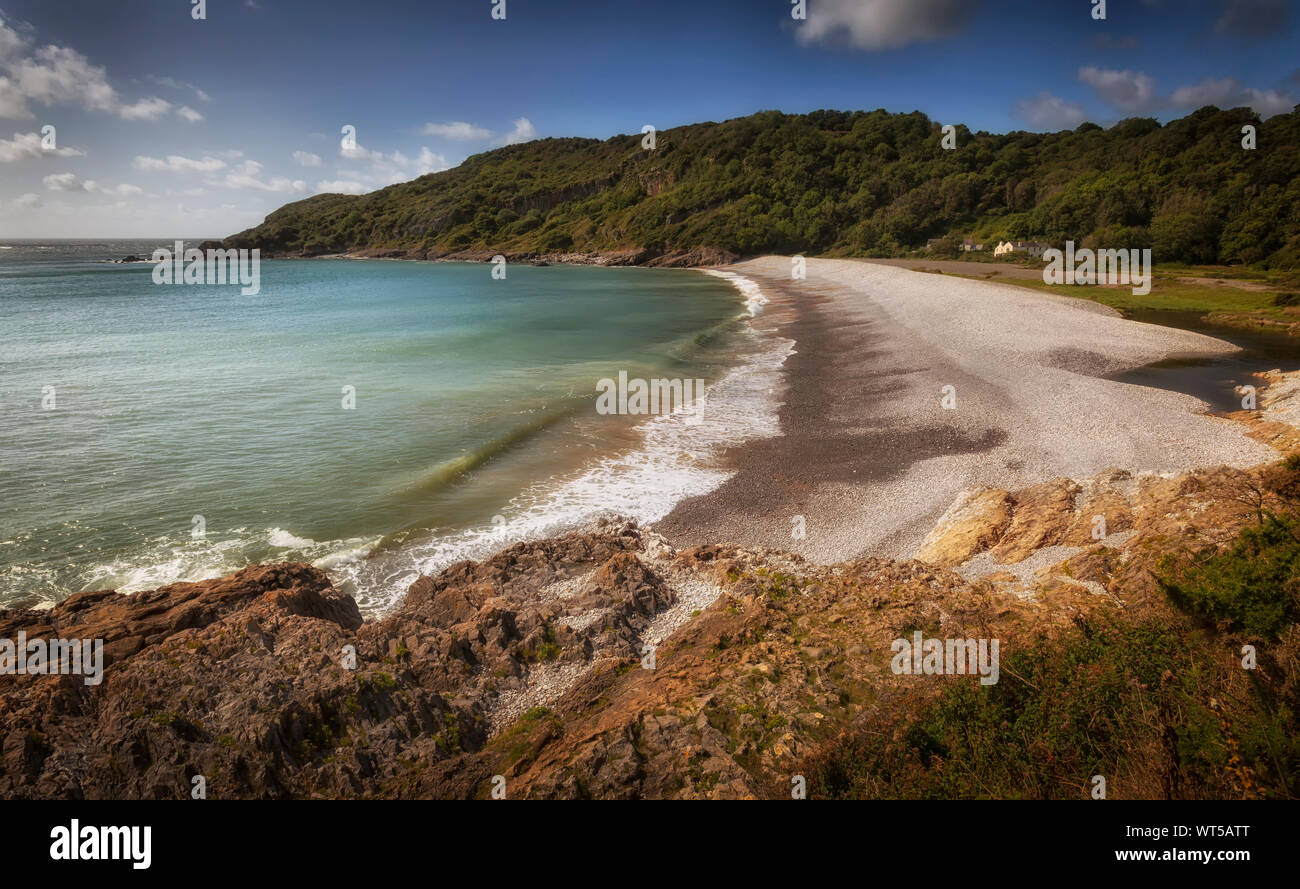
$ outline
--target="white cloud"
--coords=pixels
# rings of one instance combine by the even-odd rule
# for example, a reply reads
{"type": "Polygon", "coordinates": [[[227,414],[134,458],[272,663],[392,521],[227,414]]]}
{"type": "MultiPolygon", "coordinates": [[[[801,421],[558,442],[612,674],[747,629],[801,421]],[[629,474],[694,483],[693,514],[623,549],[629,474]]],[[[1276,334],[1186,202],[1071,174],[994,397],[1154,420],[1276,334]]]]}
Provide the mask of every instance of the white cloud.
{"type": "Polygon", "coordinates": [[[305,167],[318,167],[322,165],[322,158],[317,154],[310,152],[299,150],[293,152],[292,156],[294,161],[298,164],[305,167]]]}
{"type": "Polygon", "coordinates": [[[71,48],[51,45],[34,48],[28,39],[10,27],[0,17],[0,117],[27,119],[34,117],[30,104],[76,104],[88,110],[108,112],[127,120],[155,120],[171,108],[171,104],[160,98],[148,97],[133,103],[123,102],[109,82],[105,68],[93,64],[82,54],[71,48]]]}
{"type": "Polygon", "coordinates": [[[1190,110],[1209,105],[1224,108],[1247,106],[1251,108],[1265,118],[1290,111],[1296,103],[1294,97],[1274,90],[1261,90],[1253,88],[1243,88],[1239,82],[1232,78],[1217,79],[1207,78],[1199,83],[1178,88],[1170,95],[1170,103],[1177,108],[1190,110]]]}
{"type": "Polygon", "coordinates": [[[426,123],[422,129],[423,134],[459,141],[486,140],[492,136],[491,131],[467,122],[454,121],[442,123],[426,123]]]}
{"type": "Polygon", "coordinates": [[[37,207],[41,205],[41,199],[39,195],[35,193],[26,193],[9,202],[9,206],[15,207],[21,209],[29,209],[37,207]]]}
{"type": "Polygon", "coordinates": [[[1260,90],[1253,88],[1245,88],[1239,96],[1236,104],[1243,105],[1250,107],[1266,119],[1279,114],[1290,112],[1297,103],[1293,95],[1280,93],[1274,90],[1260,90]]]}
{"type": "Polygon", "coordinates": [[[150,75],[146,78],[152,82],[176,90],[193,91],[196,97],[203,102],[210,102],[210,96],[203,90],[192,84],[169,77],[159,77],[150,75]]]}
{"type": "Polygon", "coordinates": [[[1115,70],[1089,66],[1079,69],[1078,76],[1080,80],[1092,86],[1106,103],[1127,113],[1139,113],[1149,111],[1161,104],[1156,94],[1154,79],[1145,73],[1128,70],[1115,70]]]}
{"type": "Polygon", "coordinates": [[[443,155],[431,152],[427,147],[422,147],[417,162],[417,176],[449,169],[450,166],[443,155]]]}
{"type": "MultiPolygon", "coordinates": [[[[21,119],[28,119],[35,117],[27,106],[26,100],[17,84],[7,77],[0,75],[0,118],[21,119]]],[[[4,31],[0,29],[0,35],[4,31]]]]}
{"type": "Polygon", "coordinates": [[[1093,86],[1104,101],[1125,113],[1148,113],[1161,109],[1191,110],[1208,104],[1223,108],[1246,106],[1253,109],[1265,118],[1290,111],[1296,100],[1290,93],[1244,87],[1233,78],[1206,78],[1198,83],[1179,87],[1167,96],[1157,94],[1155,80],[1143,72],[1110,70],[1090,66],[1079,69],[1079,79],[1093,86]]]}
{"type": "Polygon", "coordinates": [[[171,103],[157,97],[143,99],[134,104],[126,106],[120,106],[117,110],[118,115],[124,120],[147,120],[151,121],[158,120],[173,107],[171,103]]]}
{"type": "Polygon", "coordinates": [[[380,151],[369,149],[359,144],[351,149],[341,149],[339,155],[349,160],[361,162],[359,166],[341,167],[336,170],[340,178],[318,182],[317,191],[324,189],[349,193],[359,193],[406,181],[421,175],[446,169],[450,166],[444,156],[433,152],[428,147],[422,147],[417,158],[412,159],[399,150],[387,155],[380,151]]]}
{"type": "Polygon", "coordinates": [[[43,181],[47,189],[55,191],[87,191],[86,183],[72,172],[59,174],[51,174],[44,177],[43,181]]]}
{"type": "Polygon", "coordinates": [[[379,163],[384,161],[384,156],[382,152],[370,150],[364,147],[359,143],[355,143],[353,147],[349,148],[340,147],[340,156],[352,160],[358,160],[373,163],[379,163]]]}
{"type": "Polygon", "coordinates": [[[50,45],[37,49],[31,57],[19,59],[16,63],[9,65],[9,72],[25,99],[48,104],[65,103],[78,103],[90,110],[115,111],[122,106],[114,90],[107,82],[105,69],[91,64],[84,56],[70,48],[50,45]]]}
{"type": "Polygon", "coordinates": [[[501,144],[508,145],[530,141],[536,138],[536,130],[527,117],[521,117],[515,121],[513,130],[501,140],[501,144]]]}
{"type": "Polygon", "coordinates": [[[977,4],[970,0],[810,0],[807,5],[807,21],[793,22],[797,40],[804,44],[845,39],[852,46],[869,51],[899,49],[914,43],[929,42],[956,34],[967,24],[977,4]]]}
{"type": "Polygon", "coordinates": [[[267,180],[259,179],[263,166],[254,160],[248,160],[231,170],[220,180],[210,180],[208,184],[228,188],[273,192],[306,192],[308,187],[304,180],[291,180],[285,177],[277,177],[267,180]]]}
{"type": "Polygon", "coordinates": [[[51,174],[44,177],[43,182],[48,190],[60,192],[84,192],[123,196],[133,196],[143,194],[143,189],[137,186],[125,183],[112,187],[101,186],[92,180],[82,180],[71,172],[59,174],[51,174]]]}
{"type": "Polygon", "coordinates": [[[39,157],[64,157],[85,156],[85,152],[75,148],[68,147],[52,149],[43,149],[41,144],[42,140],[39,134],[34,132],[25,134],[15,133],[12,140],[0,140],[0,163],[9,163],[28,158],[39,157]]]}
{"type": "Polygon", "coordinates": [[[1046,92],[1040,92],[1033,98],[1020,100],[1015,107],[1016,113],[1036,130],[1053,131],[1075,128],[1087,119],[1087,115],[1082,106],[1075,102],[1070,102],[1046,92]]]}
{"type": "Polygon", "coordinates": [[[1173,92],[1170,98],[1172,104],[1181,108],[1197,108],[1208,105],[1220,106],[1231,101],[1231,97],[1238,91],[1238,83],[1232,78],[1217,80],[1207,78],[1198,84],[1180,87],[1173,92]]]}
{"type": "Polygon", "coordinates": [[[359,182],[348,180],[324,180],[317,183],[316,188],[317,193],[362,194],[374,190],[364,184],[359,182]]]}
{"type": "Polygon", "coordinates": [[[197,160],[177,155],[170,155],[165,159],[142,156],[136,156],[132,164],[136,169],[148,171],[160,171],[184,173],[211,173],[226,167],[226,163],[218,158],[207,156],[197,160]]]}
{"type": "Polygon", "coordinates": [[[0,18],[0,65],[6,65],[23,54],[27,47],[27,40],[19,35],[16,31],[3,24],[3,18],[0,18]]]}
{"type": "Polygon", "coordinates": [[[188,106],[182,106],[176,111],[177,115],[192,123],[200,122],[204,120],[204,115],[188,106]]]}

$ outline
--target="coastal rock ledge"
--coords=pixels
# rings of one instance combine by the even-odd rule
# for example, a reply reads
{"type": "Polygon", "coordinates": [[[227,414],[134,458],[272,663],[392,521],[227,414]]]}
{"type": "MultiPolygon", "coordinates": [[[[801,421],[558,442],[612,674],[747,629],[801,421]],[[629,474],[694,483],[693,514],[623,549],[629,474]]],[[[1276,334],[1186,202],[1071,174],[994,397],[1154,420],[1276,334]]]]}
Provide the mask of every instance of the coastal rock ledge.
{"type": "MultiPolygon", "coordinates": [[[[661,536],[614,518],[554,539],[515,544],[483,562],[462,562],[414,583],[395,613],[369,622],[319,569],[296,563],[252,566],[227,577],[127,595],[106,591],[76,594],[47,610],[0,610],[0,638],[103,639],[103,682],[88,686],[82,676],[0,675],[0,798],[187,798],[202,784],[208,798],[488,798],[504,777],[506,798],[790,798],[792,776],[806,776],[810,795],[925,795],[928,780],[945,781],[944,760],[917,747],[954,699],[1033,708],[1024,652],[1054,650],[1052,639],[1083,638],[1093,651],[1113,619],[1205,642],[1193,674],[1206,683],[1182,703],[1218,715],[1229,684],[1244,682],[1236,660],[1243,638],[1228,626],[1208,627],[1172,606],[1155,578],[1171,561],[1202,561],[1258,520],[1260,504],[1279,510],[1300,501],[1300,463],[1202,472],[1162,480],[1126,517],[1126,530],[1030,577],[973,577],[939,564],[869,558],[824,567],[783,552],[714,544],[675,551],[661,536]],[[985,688],[975,676],[905,675],[891,670],[894,641],[923,631],[929,637],[1001,640],[1002,683],[985,688]],[[968,686],[979,698],[953,698],[968,686]]],[[[1260,776],[1216,768],[1191,785],[1162,783],[1178,752],[1160,743],[1184,712],[1175,708],[1130,727],[1143,756],[1112,764],[1116,798],[1181,793],[1234,799],[1260,792],[1260,776]]],[[[983,490],[960,503],[949,544],[931,541],[950,565],[985,547],[1051,555],[1058,539],[1024,518],[1028,495],[983,490]]],[[[1293,626],[1278,642],[1260,638],[1260,682],[1287,698],[1300,686],[1300,632],[1293,626]]],[[[1073,795],[1075,771],[1092,769],[1068,737],[1054,757],[1033,759],[1042,795],[1073,795]]],[[[1076,487],[1061,481],[1042,507],[1071,502],[1076,487]]],[[[1022,795],[1020,777],[1010,786],[971,794],[1022,795]]],[[[1225,744],[1233,740],[1231,715],[1217,716],[1225,744]]],[[[1165,668],[1159,693],[1176,686],[1165,668]]]]}

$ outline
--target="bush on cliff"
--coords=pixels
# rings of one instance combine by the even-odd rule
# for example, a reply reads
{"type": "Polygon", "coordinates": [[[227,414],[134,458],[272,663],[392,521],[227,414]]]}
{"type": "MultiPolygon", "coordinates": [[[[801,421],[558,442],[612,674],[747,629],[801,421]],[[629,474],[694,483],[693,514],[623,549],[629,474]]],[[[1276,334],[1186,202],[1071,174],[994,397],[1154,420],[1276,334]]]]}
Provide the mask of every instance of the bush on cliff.
{"type": "Polygon", "coordinates": [[[1275,638],[1300,616],[1300,524],[1294,516],[1266,513],[1258,526],[1247,527],[1229,548],[1202,561],[1181,564],[1160,580],[1161,587],[1180,608],[1255,636],[1275,638]]]}
{"type": "Polygon", "coordinates": [[[1095,775],[1104,777],[1110,798],[1294,798],[1300,794],[1300,677],[1296,662],[1300,636],[1294,627],[1287,642],[1263,657],[1257,675],[1248,675],[1216,636],[1204,636],[1186,624],[1159,617],[1132,620],[1121,613],[1082,621],[1058,637],[1045,636],[1009,648],[996,686],[981,686],[973,679],[953,679],[909,718],[904,708],[890,708],[885,723],[863,723],[808,765],[810,795],[833,798],[988,798],[1089,799],[1095,775]]]}

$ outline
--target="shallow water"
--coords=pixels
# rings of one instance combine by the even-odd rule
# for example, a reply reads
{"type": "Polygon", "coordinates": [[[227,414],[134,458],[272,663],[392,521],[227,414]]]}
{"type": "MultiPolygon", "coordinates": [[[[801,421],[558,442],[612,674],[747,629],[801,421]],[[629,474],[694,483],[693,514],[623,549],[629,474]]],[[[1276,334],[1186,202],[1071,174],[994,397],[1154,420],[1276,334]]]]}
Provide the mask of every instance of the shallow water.
{"type": "Polygon", "coordinates": [[[237,287],[154,285],[151,264],[110,264],[107,259],[152,252],[155,241],[25,245],[7,241],[0,260],[0,605],[48,603],[83,589],[133,590],[215,576],[256,561],[302,559],[319,563],[369,611],[390,605],[416,574],[609,507],[643,518],[656,517],[678,499],[716,484],[715,450],[732,440],[763,432],[764,409],[755,410],[762,373],[748,381],[727,377],[739,364],[773,352],[748,329],[745,299],[731,284],[691,271],[511,266],[504,281],[491,279],[489,264],[330,260],[263,261],[260,294],[242,297],[237,287]],[[686,426],[681,417],[598,417],[594,408],[595,381],[624,370],[632,377],[702,378],[720,390],[705,424],[686,426]],[[348,386],[355,390],[355,408],[344,408],[348,386]]]}
{"type": "Polygon", "coordinates": [[[1241,396],[1234,391],[1237,386],[1260,385],[1253,373],[1275,369],[1292,371],[1300,369],[1300,340],[1289,336],[1208,324],[1200,320],[1200,313],[1143,311],[1125,314],[1134,320],[1193,331],[1241,346],[1242,352],[1220,356],[1177,357],[1111,376],[1111,379],[1189,394],[1206,401],[1215,412],[1229,412],[1242,409],[1241,396]]]}

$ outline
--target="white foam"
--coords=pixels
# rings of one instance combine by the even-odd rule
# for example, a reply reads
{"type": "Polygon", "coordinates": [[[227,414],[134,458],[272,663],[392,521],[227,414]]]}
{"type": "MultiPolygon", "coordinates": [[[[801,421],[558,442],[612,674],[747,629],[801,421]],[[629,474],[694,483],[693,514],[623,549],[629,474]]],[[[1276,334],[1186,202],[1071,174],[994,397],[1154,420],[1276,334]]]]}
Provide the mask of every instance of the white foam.
{"type": "Polygon", "coordinates": [[[132,553],[121,558],[94,567],[87,574],[85,589],[113,589],[124,593],[152,589],[178,582],[194,582],[222,576],[247,564],[239,559],[238,554],[244,547],[240,537],[234,536],[225,540],[188,542],[178,541],[152,541],[153,545],[146,553],[132,553]]]}
{"type": "Polygon", "coordinates": [[[732,272],[721,270],[705,269],[705,274],[724,279],[737,288],[745,299],[745,305],[750,317],[756,317],[769,300],[757,283],[751,279],[732,272]]]}
{"type": "Polygon", "coordinates": [[[327,571],[356,562],[366,557],[383,538],[376,538],[355,546],[353,542],[341,541],[342,546],[338,550],[316,559],[312,562],[314,566],[327,571]]]}
{"type": "Polygon", "coordinates": [[[268,561],[263,555],[267,546],[280,550],[270,560],[307,561],[324,568],[361,558],[377,544],[380,538],[356,538],[319,542],[276,527],[251,533],[245,528],[234,528],[219,536],[210,531],[208,539],[196,541],[189,538],[154,538],[145,552],[135,552],[91,569],[85,579],[84,589],[113,589],[126,593],[152,589],[178,582],[195,582],[223,576],[257,561],[268,561]]]}
{"type": "Polygon", "coordinates": [[[307,549],[319,545],[317,541],[296,536],[291,533],[278,528],[271,528],[268,535],[268,542],[273,547],[299,549],[307,549]]]}
{"type": "MultiPolygon", "coordinates": [[[[779,435],[779,410],[784,383],[782,365],[793,351],[794,341],[759,333],[751,328],[741,334],[750,339],[743,361],[708,388],[703,411],[682,410],[648,419],[637,428],[642,441],[629,452],[604,458],[572,475],[536,483],[514,498],[495,524],[409,542],[395,552],[356,561],[330,572],[336,583],[355,596],[363,613],[382,613],[398,605],[412,582],[421,574],[435,574],[459,560],[484,558],[514,542],[544,538],[602,515],[615,514],[649,524],[664,518],[683,499],[708,493],[721,485],[734,474],[719,465],[725,450],[751,440],[779,435]]],[[[756,283],[724,272],[755,307],[767,302],[756,283]]]]}

